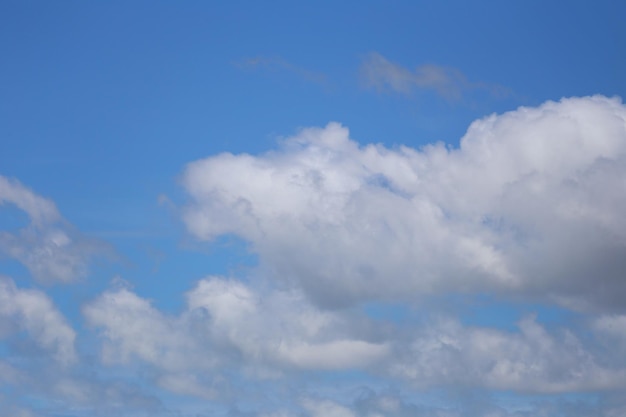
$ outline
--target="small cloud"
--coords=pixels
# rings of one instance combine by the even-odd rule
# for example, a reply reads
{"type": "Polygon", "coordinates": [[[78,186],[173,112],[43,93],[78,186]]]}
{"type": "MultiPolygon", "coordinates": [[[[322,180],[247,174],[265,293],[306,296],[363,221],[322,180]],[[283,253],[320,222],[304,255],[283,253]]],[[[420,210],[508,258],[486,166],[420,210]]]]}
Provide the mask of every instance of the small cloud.
{"type": "Polygon", "coordinates": [[[83,235],[63,218],[52,201],[38,195],[17,181],[0,175],[0,205],[7,203],[12,204],[29,215],[30,224],[15,233],[11,233],[0,230],[0,254],[13,258],[25,266],[37,281],[50,283],[55,282],[68,283],[87,276],[89,271],[89,263],[94,256],[100,254],[108,254],[113,251],[103,242],[83,235]]]}
{"type": "Polygon", "coordinates": [[[431,90],[448,101],[460,101],[467,92],[478,90],[482,90],[494,97],[499,98],[510,95],[510,90],[502,86],[480,82],[470,82],[464,74],[456,68],[430,64],[419,65],[413,71],[388,60],[379,53],[372,52],[365,60],[361,66],[361,76],[366,87],[381,91],[390,91],[407,95],[416,90],[431,90]]]}
{"type": "MultiPolygon", "coordinates": [[[[19,289],[11,279],[0,276],[0,320],[10,320],[16,324],[18,328],[24,329],[41,348],[51,353],[60,364],[69,365],[77,360],[74,343],[76,336],[75,332],[47,295],[40,291],[31,289],[19,289]]],[[[0,371],[4,370],[0,366],[0,371]]]]}
{"type": "Polygon", "coordinates": [[[255,70],[260,69],[273,72],[284,71],[290,72],[307,81],[322,85],[326,85],[328,83],[326,75],[322,73],[312,71],[296,65],[279,57],[260,57],[248,58],[234,64],[241,69],[251,69],[255,70]]]}

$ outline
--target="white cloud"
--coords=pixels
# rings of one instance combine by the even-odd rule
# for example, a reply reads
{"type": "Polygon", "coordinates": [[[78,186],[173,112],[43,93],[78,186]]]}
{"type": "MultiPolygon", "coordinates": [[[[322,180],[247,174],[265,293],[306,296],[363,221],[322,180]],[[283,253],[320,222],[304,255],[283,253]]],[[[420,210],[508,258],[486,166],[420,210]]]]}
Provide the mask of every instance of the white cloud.
{"type": "Polygon", "coordinates": [[[366,86],[381,91],[389,90],[397,93],[408,94],[417,89],[433,90],[439,95],[449,100],[460,100],[466,92],[477,89],[486,91],[495,96],[503,96],[509,94],[508,90],[503,87],[479,82],[469,82],[463,73],[455,68],[448,67],[431,64],[426,64],[418,66],[412,71],[388,60],[378,53],[369,53],[361,68],[362,77],[366,86]]]}
{"type": "Polygon", "coordinates": [[[125,289],[108,292],[84,307],[83,311],[89,325],[100,328],[103,340],[102,359],[105,364],[129,363],[137,359],[150,364],[162,374],[156,381],[162,387],[178,393],[212,398],[219,389],[214,387],[220,370],[233,366],[241,371],[261,378],[274,377],[280,372],[303,370],[337,370],[364,367],[386,355],[388,351],[387,345],[359,338],[350,327],[350,323],[335,314],[321,311],[310,305],[302,295],[291,292],[258,293],[242,283],[213,277],[201,281],[187,296],[187,308],[179,316],[166,316],[153,307],[150,302],[125,289]]]}
{"type": "Polygon", "coordinates": [[[366,300],[413,300],[422,295],[452,292],[469,293],[492,292],[507,295],[540,297],[574,309],[623,309],[626,292],[623,275],[626,265],[623,255],[626,244],[626,107],[618,100],[599,96],[568,99],[487,117],[472,124],[456,149],[436,143],[420,149],[374,145],[361,146],[349,138],[348,130],[333,122],[325,128],[310,128],[285,141],[278,150],[257,156],[221,154],[188,164],[181,182],[191,198],[183,213],[189,232],[206,241],[233,232],[251,243],[252,250],[258,254],[264,275],[302,288],[321,305],[345,305],[366,300]]]}
{"type": "Polygon", "coordinates": [[[58,362],[65,365],[75,362],[77,358],[74,345],[76,335],[63,316],[55,307],[50,298],[40,291],[32,290],[18,289],[11,279],[0,277],[0,319],[11,320],[19,328],[27,332],[41,348],[49,351],[58,362]]]}
{"type": "Polygon", "coordinates": [[[280,291],[260,294],[255,293],[248,287],[238,282],[213,278],[200,281],[196,288],[188,294],[189,306],[191,310],[203,309],[208,313],[213,341],[226,341],[249,359],[257,359],[278,365],[306,369],[345,369],[364,366],[384,356],[387,352],[386,345],[350,337],[350,324],[336,314],[319,310],[309,304],[300,293],[280,291]]]}
{"type": "Polygon", "coordinates": [[[90,325],[103,329],[104,346],[102,352],[102,361],[108,364],[127,363],[136,358],[158,366],[169,371],[176,371],[190,367],[206,365],[207,360],[201,361],[197,354],[198,348],[185,328],[176,318],[166,316],[151,306],[150,302],[137,296],[128,290],[123,288],[113,292],[107,292],[91,303],[85,306],[83,310],[85,317],[90,325]]]}
{"type": "Polygon", "coordinates": [[[626,368],[602,365],[596,356],[589,351],[573,333],[567,330],[550,333],[530,316],[518,322],[519,332],[505,332],[487,328],[473,327],[464,327],[454,320],[442,320],[427,327],[408,346],[401,346],[393,364],[389,366],[389,371],[394,375],[406,378],[419,386],[461,385],[501,390],[548,393],[587,391],[621,388],[626,382],[626,368]]]}
{"type": "Polygon", "coordinates": [[[50,201],[34,193],[15,180],[0,176],[0,204],[9,203],[16,205],[20,209],[27,213],[31,219],[35,224],[40,225],[60,220],[60,215],[57,210],[55,205],[50,201]]]}
{"type": "Polygon", "coordinates": [[[103,245],[95,240],[85,238],[62,218],[53,202],[37,195],[17,181],[0,176],[0,204],[10,203],[27,213],[30,219],[30,224],[15,233],[0,231],[0,252],[17,260],[27,267],[33,277],[42,282],[70,282],[87,275],[89,259],[96,253],[103,249],[103,245]]]}
{"type": "Polygon", "coordinates": [[[550,332],[531,317],[520,320],[517,331],[506,332],[490,328],[465,327],[455,320],[439,320],[431,324],[386,329],[384,342],[370,340],[373,333],[358,331],[358,318],[348,311],[322,311],[309,304],[303,296],[291,291],[257,291],[239,282],[213,277],[201,281],[188,295],[186,308],[179,316],[167,316],[152,307],[150,303],[125,289],[106,293],[83,308],[88,323],[102,329],[103,360],[106,364],[129,363],[137,359],[152,366],[159,374],[156,381],[161,387],[176,393],[204,398],[219,398],[222,394],[221,371],[232,369],[254,379],[279,378],[302,370],[337,371],[356,369],[386,378],[407,380],[417,388],[461,386],[522,392],[554,393],[619,389],[626,384],[626,365],[619,357],[603,358],[601,350],[592,350],[595,343],[612,340],[602,335],[595,342],[584,344],[572,331],[565,329],[550,332]]]}
{"type": "Polygon", "coordinates": [[[356,417],[357,415],[348,408],[329,400],[316,400],[308,399],[302,402],[304,407],[309,413],[310,417],[356,417]]]}

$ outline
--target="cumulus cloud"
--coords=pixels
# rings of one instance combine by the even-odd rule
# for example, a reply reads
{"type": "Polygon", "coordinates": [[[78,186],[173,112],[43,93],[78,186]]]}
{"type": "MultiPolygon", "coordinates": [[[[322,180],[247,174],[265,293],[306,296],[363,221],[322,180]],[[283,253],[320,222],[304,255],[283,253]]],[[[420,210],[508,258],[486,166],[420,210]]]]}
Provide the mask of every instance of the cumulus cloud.
{"type": "Polygon", "coordinates": [[[162,387],[179,393],[210,398],[216,395],[215,380],[207,375],[232,366],[261,378],[276,377],[278,373],[293,370],[340,370],[366,366],[387,354],[388,346],[357,337],[346,321],[334,314],[316,309],[300,294],[278,291],[262,294],[239,282],[212,277],[201,281],[187,295],[187,308],[178,316],[168,316],[155,309],[150,302],[125,289],[108,292],[84,307],[84,314],[89,324],[100,329],[103,340],[102,359],[106,364],[127,363],[137,359],[149,364],[162,373],[157,381],[162,387]]]}
{"type": "MultiPolygon", "coordinates": [[[[74,344],[76,335],[63,316],[55,307],[50,298],[40,291],[21,289],[17,288],[12,280],[0,276],[0,320],[9,320],[18,329],[27,332],[41,348],[51,353],[59,363],[66,365],[76,361],[76,355],[74,344]]],[[[0,366],[0,369],[9,369],[5,367],[0,366]]]]}
{"type": "Polygon", "coordinates": [[[364,366],[386,354],[388,348],[383,344],[375,343],[350,336],[351,330],[349,324],[338,315],[328,312],[322,311],[309,304],[299,292],[276,291],[261,295],[254,292],[242,283],[217,279],[202,280],[188,296],[189,309],[206,311],[210,318],[213,340],[227,341],[247,358],[258,358],[275,364],[303,369],[346,369],[364,366]]]}
{"type": "MultiPolygon", "coordinates": [[[[358,325],[360,318],[349,311],[323,311],[312,305],[300,294],[285,290],[259,291],[237,281],[211,277],[200,281],[187,295],[187,307],[177,316],[167,316],[152,306],[150,302],[125,289],[106,293],[84,307],[85,317],[91,325],[100,328],[103,341],[102,359],[105,364],[128,364],[136,360],[149,364],[160,374],[155,380],[158,385],[175,393],[213,399],[224,395],[223,384],[219,380],[223,371],[234,369],[253,379],[280,379],[299,371],[344,371],[357,369],[380,377],[407,381],[420,390],[452,386],[540,393],[560,393],[619,389],[626,384],[626,365],[620,357],[606,358],[594,343],[584,343],[573,331],[566,329],[548,330],[530,316],[519,321],[517,331],[504,331],[491,328],[464,326],[454,319],[444,319],[376,332],[376,326],[386,327],[385,323],[370,323],[370,327],[358,325]],[[374,336],[385,333],[382,341],[374,336]]],[[[332,412],[315,407],[304,407],[314,414],[332,412]]],[[[611,342],[613,336],[599,335],[596,342],[611,342]]]]}
{"type": "Polygon", "coordinates": [[[92,303],[85,306],[83,312],[89,324],[101,328],[104,341],[102,352],[102,361],[108,364],[127,363],[133,359],[139,359],[171,371],[176,371],[191,366],[201,366],[207,361],[201,361],[194,365],[189,364],[202,359],[195,355],[197,348],[190,336],[176,318],[166,316],[153,307],[148,300],[142,299],[127,289],[123,288],[112,292],[105,293],[92,303]]]}
{"type": "Polygon", "coordinates": [[[34,278],[42,282],[70,282],[87,275],[89,259],[96,253],[103,249],[103,244],[84,237],[62,218],[53,202],[34,193],[17,181],[0,176],[0,205],[7,203],[13,204],[29,216],[30,224],[15,233],[0,231],[0,253],[15,259],[28,268],[34,278]]]}
{"type": "Polygon", "coordinates": [[[466,92],[473,90],[483,90],[496,97],[508,95],[509,91],[503,87],[480,82],[470,82],[459,69],[431,64],[418,65],[413,71],[390,61],[378,53],[374,52],[369,54],[361,66],[361,75],[366,86],[381,91],[390,91],[403,94],[409,94],[415,90],[431,90],[447,100],[460,100],[466,92]]]}
{"type": "Polygon", "coordinates": [[[428,294],[493,292],[501,295],[535,297],[575,309],[626,309],[625,259],[626,229],[626,108],[619,100],[596,96],[549,102],[535,108],[524,108],[474,121],[456,149],[438,143],[415,149],[404,146],[390,148],[377,144],[362,146],[349,138],[348,130],[335,122],[323,128],[308,128],[283,142],[279,149],[259,156],[222,154],[188,164],[181,181],[190,198],[182,216],[190,232],[200,239],[211,240],[223,234],[235,234],[248,241],[259,258],[263,274],[302,289],[318,304],[326,306],[343,306],[370,300],[414,301],[428,294]]]}

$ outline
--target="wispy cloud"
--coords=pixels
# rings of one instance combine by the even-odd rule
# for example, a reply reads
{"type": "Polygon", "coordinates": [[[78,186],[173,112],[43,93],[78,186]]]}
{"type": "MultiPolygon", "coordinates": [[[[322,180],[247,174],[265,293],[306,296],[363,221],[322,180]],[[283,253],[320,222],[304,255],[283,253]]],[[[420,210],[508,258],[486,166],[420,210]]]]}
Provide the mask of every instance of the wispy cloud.
{"type": "Polygon", "coordinates": [[[369,54],[361,66],[361,77],[365,86],[380,91],[389,91],[408,95],[417,90],[430,90],[449,101],[460,101],[464,96],[472,91],[481,90],[495,97],[502,97],[511,94],[510,90],[502,86],[481,82],[472,82],[458,69],[451,67],[429,64],[419,65],[413,70],[392,62],[377,52],[369,54]]]}
{"type": "Polygon", "coordinates": [[[15,233],[0,231],[0,253],[15,259],[27,267],[33,276],[41,282],[69,282],[87,276],[89,263],[95,255],[112,253],[111,248],[103,242],[96,239],[85,236],[63,218],[53,202],[36,194],[16,180],[0,176],[0,205],[7,203],[12,204],[23,211],[29,216],[30,224],[15,233]]]}
{"type": "Polygon", "coordinates": [[[248,58],[240,61],[235,64],[238,67],[242,69],[261,69],[269,71],[284,71],[292,73],[304,80],[322,85],[328,85],[328,80],[326,75],[320,72],[312,71],[292,63],[280,57],[260,57],[248,58]]]}

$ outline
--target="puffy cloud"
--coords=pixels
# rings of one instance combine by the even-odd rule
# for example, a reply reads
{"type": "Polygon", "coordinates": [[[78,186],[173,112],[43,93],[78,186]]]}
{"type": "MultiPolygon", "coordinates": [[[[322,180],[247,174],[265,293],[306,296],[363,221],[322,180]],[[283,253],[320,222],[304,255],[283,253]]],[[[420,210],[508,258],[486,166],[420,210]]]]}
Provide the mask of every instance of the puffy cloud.
{"type": "Polygon", "coordinates": [[[55,307],[49,297],[37,290],[18,289],[11,279],[0,277],[0,319],[9,320],[20,329],[26,331],[42,349],[50,352],[59,363],[67,365],[76,361],[76,355],[74,344],[76,335],[63,316],[55,307]]]}
{"type": "MultiPolygon", "coordinates": [[[[626,382],[626,366],[620,358],[603,358],[601,350],[594,349],[595,342],[585,344],[569,329],[549,331],[530,317],[520,320],[517,331],[507,332],[491,328],[467,327],[452,319],[443,319],[427,324],[387,329],[384,340],[374,340],[375,330],[363,331],[358,318],[349,311],[325,311],[315,308],[302,295],[292,291],[256,291],[240,282],[213,277],[201,281],[187,295],[187,308],[177,316],[167,316],[157,310],[146,300],[125,289],[106,293],[84,308],[85,317],[90,324],[101,328],[104,342],[102,359],[106,364],[128,363],[137,358],[159,372],[156,382],[162,387],[176,393],[205,398],[220,398],[225,387],[219,381],[221,371],[232,369],[257,379],[276,378],[304,370],[338,371],[356,369],[384,378],[403,379],[420,388],[460,386],[521,392],[554,393],[620,389],[626,382]]],[[[611,341],[610,337],[599,336],[598,341],[611,341]]]]}
{"type": "Polygon", "coordinates": [[[95,240],[85,238],[63,219],[52,201],[37,195],[17,181],[0,176],[0,204],[11,203],[28,214],[31,223],[16,233],[0,231],[0,252],[13,258],[24,264],[37,280],[45,282],[69,282],[87,275],[89,259],[96,253],[103,249],[103,245],[95,240]]]}
{"type": "Polygon", "coordinates": [[[201,281],[187,296],[187,307],[179,316],[167,316],[156,309],[148,301],[125,289],[108,292],[83,307],[83,312],[89,324],[100,329],[103,340],[102,360],[107,364],[128,363],[137,358],[150,364],[162,374],[156,379],[159,385],[174,392],[204,397],[213,397],[219,389],[214,387],[217,382],[211,375],[218,377],[217,370],[231,366],[259,377],[274,377],[279,371],[300,370],[337,370],[364,367],[388,354],[388,346],[360,337],[349,326],[350,322],[332,313],[320,311],[308,303],[304,297],[293,292],[279,291],[260,293],[239,282],[213,277],[201,281]]]}
{"type": "Polygon", "coordinates": [[[221,154],[188,164],[181,182],[191,198],[182,215],[190,233],[207,241],[225,234],[235,234],[250,242],[265,275],[300,287],[320,305],[337,306],[368,300],[415,300],[424,295],[450,292],[465,293],[493,292],[503,295],[539,297],[575,309],[622,309],[626,307],[625,261],[626,229],[626,108],[619,100],[596,96],[568,99],[487,117],[472,123],[457,149],[434,143],[417,150],[403,146],[392,148],[374,144],[362,146],[350,139],[347,129],[333,122],[324,128],[305,129],[273,151],[258,156],[221,154]]]}
{"type": "Polygon", "coordinates": [[[198,349],[190,335],[176,318],[166,316],[151,306],[150,302],[139,297],[125,288],[105,293],[92,303],[85,306],[83,312],[88,322],[93,326],[103,329],[104,346],[102,352],[102,361],[109,364],[120,363],[127,363],[133,359],[138,358],[167,370],[174,371],[195,366],[200,366],[207,361],[201,360],[196,354],[198,349]]]}
{"type": "Polygon", "coordinates": [[[207,311],[213,340],[226,341],[249,359],[258,359],[279,365],[304,369],[345,369],[365,366],[387,354],[387,345],[360,339],[350,335],[353,331],[350,327],[350,323],[337,314],[321,311],[312,306],[298,292],[278,291],[261,294],[254,293],[250,288],[238,282],[218,279],[202,280],[188,296],[189,308],[193,310],[201,309],[207,311]]]}
{"type": "Polygon", "coordinates": [[[460,100],[466,91],[478,89],[485,90],[495,96],[501,96],[509,94],[508,90],[500,86],[477,82],[469,82],[463,73],[455,68],[448,67],[431,64],[418,65],[413,71],[390,61],[378,53],[374,52],[369,54],[361,66],[361,75],[366,86],[381,91],[389,90],[397,93],[408,94],[417,89],[425,89],[434,91],[441,96],[449,100],[460,100]]]}

